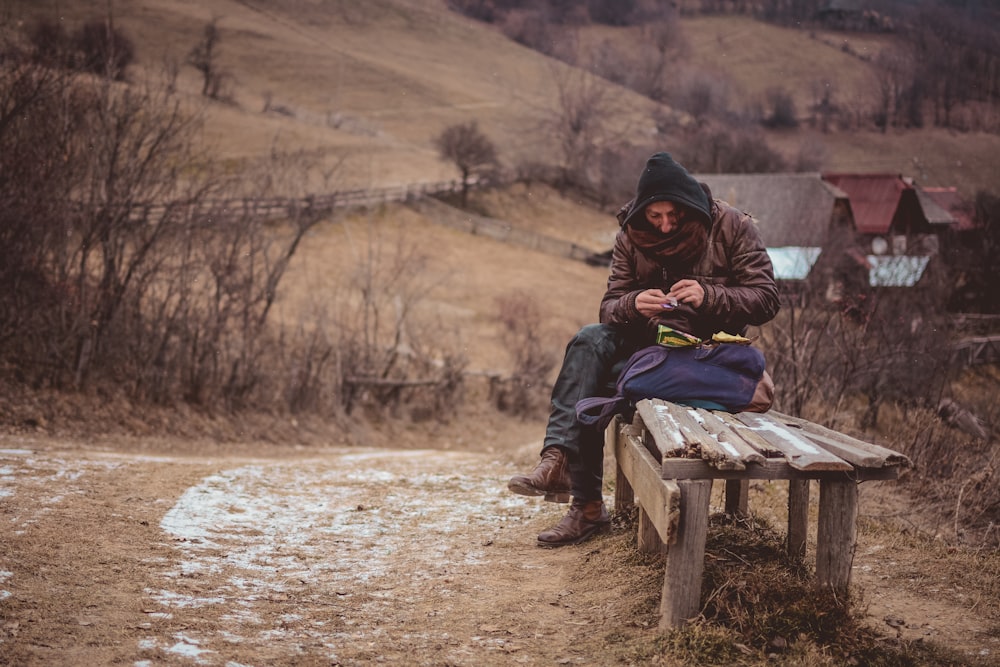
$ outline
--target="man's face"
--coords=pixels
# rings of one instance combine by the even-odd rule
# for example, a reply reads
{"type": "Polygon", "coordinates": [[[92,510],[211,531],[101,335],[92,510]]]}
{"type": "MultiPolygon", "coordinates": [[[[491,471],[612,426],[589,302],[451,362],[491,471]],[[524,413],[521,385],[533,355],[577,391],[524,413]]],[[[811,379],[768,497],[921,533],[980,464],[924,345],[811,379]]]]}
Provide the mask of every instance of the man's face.
{"type": "Polygon", "coordinates": [[[665,201],[651,203],[645,207],[645,216],[647,221],[654,227],[664,234],[671,232],[681,221],[683,217],[683,212],[682,208],[673,202],[665,201]]]}

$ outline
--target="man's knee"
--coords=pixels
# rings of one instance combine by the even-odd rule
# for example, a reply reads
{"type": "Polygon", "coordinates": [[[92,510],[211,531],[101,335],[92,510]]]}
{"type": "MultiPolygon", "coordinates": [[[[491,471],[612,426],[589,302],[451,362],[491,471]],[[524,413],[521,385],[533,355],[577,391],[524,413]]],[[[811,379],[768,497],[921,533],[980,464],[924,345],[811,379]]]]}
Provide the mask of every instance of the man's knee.
{"type": "Polygon", "coordinates": [[[588,324],[581,328],[571,341],[569,346],[580,345],[595,349],[613,351],[618,345],[619,334],[612,326],[605,324],[588,324]]]}

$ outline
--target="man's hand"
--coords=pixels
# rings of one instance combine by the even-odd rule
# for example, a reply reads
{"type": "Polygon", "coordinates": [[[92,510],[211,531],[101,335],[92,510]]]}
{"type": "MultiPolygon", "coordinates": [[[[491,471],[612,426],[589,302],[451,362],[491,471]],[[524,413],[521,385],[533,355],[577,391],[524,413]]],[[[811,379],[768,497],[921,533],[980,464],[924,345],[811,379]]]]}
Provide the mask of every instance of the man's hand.
{"type": "Polygon", "coordinates": [[[671,288],[667,296],[676,298],[679,302],[688,304],[695,309],[699,308],[704,301],[705,295],[704,288],[698,281],[689,279],[684,279],[675,283],[671,288]]]}
{"type": "Polygon", "coordinates": [[[638,294],[636,298],[636,309],[643,315],[648,318],[652,318],[669,311],[675,304],[668,294],[659,289],[648,289],[638,294]]]}

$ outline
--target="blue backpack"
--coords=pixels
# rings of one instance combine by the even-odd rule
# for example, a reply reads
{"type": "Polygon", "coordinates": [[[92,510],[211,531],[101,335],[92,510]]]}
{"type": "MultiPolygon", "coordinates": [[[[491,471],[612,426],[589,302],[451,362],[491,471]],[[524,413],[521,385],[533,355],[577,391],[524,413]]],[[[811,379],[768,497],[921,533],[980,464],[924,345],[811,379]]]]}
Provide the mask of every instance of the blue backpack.
{"type": "Polygon", "coordinates": [[[609,397],[593,397],[580,400],[576,406],[578,421],[604,430],[617,413],[630,419],[639,400],[654,398],[700,407],[735,412],[745,411],[765,412],[770,406],[773,395],[773,384],[765,369],[765,357],[759,349],[743,344],[724,343],[712,346],[674,347],[655,345],[640,349],[631,356],[619,376],[616,395],[609,397]]]}

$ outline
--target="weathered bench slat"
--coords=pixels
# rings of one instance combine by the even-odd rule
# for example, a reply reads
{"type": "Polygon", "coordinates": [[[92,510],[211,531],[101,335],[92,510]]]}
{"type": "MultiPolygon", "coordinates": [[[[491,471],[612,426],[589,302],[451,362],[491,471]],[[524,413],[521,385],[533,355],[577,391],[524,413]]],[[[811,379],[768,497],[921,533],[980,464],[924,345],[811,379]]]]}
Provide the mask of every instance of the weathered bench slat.
{"type": "Polygon", "coordinates": [[[661,541],[670,544],[676,537],[678,523],[680,519],[680,491],[676,483],[661,477],[660,465],[636,436],[627,435],[616,440],[616,457],[618,466],[622,469],[631,484],[635,496],[642,499],[642,508],[660,536],[661,541]]]}
{"type": "Polygon", "coordinates": [[[783,452],[743,423],[732,414],[719,412],[715,415],[726,424],[733,431],[738,434],[766,457],[781,456],[783,452]]]}
{"type": "Polygon", "coordinates": [[[662,458],[671,458],[685,455],[689,448],[700,448],[709,438],[686,408],[657,399],[638,401],[637,409],[646,427],[652,435],[662,458]]]}
{"type": "Polygon", "coordinates": [[[727,457],[732,458],[742,465],[736,466],[730,466],[716,465],[720,469],[744,469],[746,464],[763,464],[766,459],[765,455],[756,449],[738,433],[729,428],[725,422],[719,418],[717,414],[703,409],[699,409],[695,412],[701,420],[704,429],[714,436],[719,446],[727,457]]]}
{"type": "Polygon", "coordinates": [[[813,470],[807,471],[795,468],[787,460],[774,458],[766,460],[764,464],[747,466],[744,470],[736,470],[724,471],[714,467],[701,459],[665,459],[662,465],[662,474],[665,479],[726,479],[802,480],[806,479],[839,481],[844,480],[851,480],[856,482],[874,480],[894,480],[898,478],[898,467],[875,468],[857,468],[852,471],[832,470],[813,470]]]}
{"type": "Polygon", "coordinates": [[[801,470],[852,470],[853,466],[849,463],[815,444],[804,437],[799,429],[793,430],[763,414],[743,412],[734,416],[769,442],[781,452],[790,465],[801,470]]]}
{"type": "Polygon", "coordinates": [[[909,458],[900,453],[875,444],[862,441],[803,419],[771,411],[770,416],[786,424],[800,428],[810,439],[837,456],[857,466],[876,468],[890,466],[910,467],[912,464],[909,458]]]}

